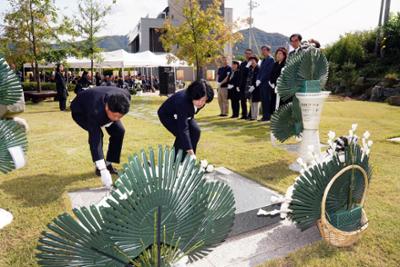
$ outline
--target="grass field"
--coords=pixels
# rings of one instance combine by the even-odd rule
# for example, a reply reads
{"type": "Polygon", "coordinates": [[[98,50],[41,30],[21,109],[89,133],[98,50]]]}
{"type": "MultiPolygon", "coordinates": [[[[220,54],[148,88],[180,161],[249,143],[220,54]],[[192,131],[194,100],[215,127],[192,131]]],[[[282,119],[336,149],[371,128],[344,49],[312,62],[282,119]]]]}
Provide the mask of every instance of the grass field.
{"type": "MultiPolygon", "coordinates": [[[[26,112],[20,115],[30,124],[29,140],[28,165],[24,168],[6,175],[0,174],[0,207],[10,210],[16,218],[11,225],[0,231],[0,266],[36,266],[35,256],[38,237],[52,219],[61,213],[71,211],[66,192],[78,189],[101,186],[100,178],[95,177],[87,142],[87,134],[74,123],[69,112],[59,112],[55,102],[43,102],[35,105],[27,104],[26,112]]],[[[321,140],[325,141],[328,131],[332,129],[339,134],[346,134],[352,123],[359,123],[359,134],[368,129],[374,142],[371,159],[374,167],[374,173],[366,203],[366,210],[370,223],[369,228],[359,243],[348,249],[336,249],[319,242],[294,253],[283,259],[265,263],[264,266],[398,266],[400,257],[400,144],[394,144],[385,140],[389,137],[400,136],[400,109],[385,104],[329,99],[324,108],[321,125],[321,140]]],[[[205,158],[218,167],[222,165],[283,193],[297,175],[286,168],[297,157],[277,147],[272,146],[269,140],[269,124],[217,117],[218,111],[217,101],[213,101],[206,109],[202,110],[197,117],[202,129],[202,135],[198,149],[198,158],[205,158]]],[[[165,98],[157,97],[134,97],[131,109],[133,113],[123,118],[126,132],[121,162],[125,162],[128,156],[150,146],[161,144],[172,145],[173,137],[159,124],[155,114],[157,108],[165,98]]]]}

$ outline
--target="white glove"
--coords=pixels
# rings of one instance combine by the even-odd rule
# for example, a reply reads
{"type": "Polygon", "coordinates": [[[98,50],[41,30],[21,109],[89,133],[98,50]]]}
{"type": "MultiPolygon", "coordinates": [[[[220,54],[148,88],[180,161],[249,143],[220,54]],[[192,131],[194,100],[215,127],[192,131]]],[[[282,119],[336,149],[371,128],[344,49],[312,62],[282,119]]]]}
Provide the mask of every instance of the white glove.
{"type": "Polygon", "coordinates": [[[251,62],[249,61],[246,66],[246,68],[249,68],[251,66],[251,62]]]}
{"type": "Polygon", "coordinates": [[[258,87],[261,83],[260,79],[259,81],[258,79],[256,82],[256,87],[258,87]]]}
{"type": "Polygon", "coordinates": [[[238,87],[236,87],[236,91],[239,92],[240,92],[240,88],[238,87]]]}
{"type": "Polygon", "coordinates": [[[268,82],[270,87],[273,88],[275,88],[275,84],[272,84],[270,81],[268,82]]]}
{"type": "Polygon", "coordinates": [[[234,87],[232,84],[228,84],[228,87],[226,88],[231,89],[234,87]]]}
{"type": "Polygon", "coordinates": [[[255,87],[254,86],[250,86],[249,88],[249,92],[252,93],[255,89],[255,87]]]}
{"type": "Polygon", "coordinates": [[[108,189],[111,188],[112,182],[112,178],[110,173],[106,167],[106,165],[104,159],[102,159],[95,162],[96,167],[100,170],[102,184],[108,189]]]}

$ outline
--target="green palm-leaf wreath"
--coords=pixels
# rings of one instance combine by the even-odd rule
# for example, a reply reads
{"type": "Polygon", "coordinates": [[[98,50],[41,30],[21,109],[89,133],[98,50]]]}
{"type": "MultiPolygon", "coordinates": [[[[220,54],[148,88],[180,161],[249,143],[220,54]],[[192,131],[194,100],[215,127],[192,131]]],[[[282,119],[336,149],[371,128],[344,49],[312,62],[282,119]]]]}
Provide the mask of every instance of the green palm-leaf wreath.
{"type": "Polygon", "coordinates": [[[27,149],[27,142],[26,133],[24,127],[23,127],[13,120],[0,120],[0,172],[7,173],[16,168],[12,157],[8,149],[9,148],[18,146],[22,146],[23,150],[26,151],[27,149]]]}
{"type": "Polygon", "coordinates": [[[301,115],[301,111],[298,99],[294,96],[292,102],[280,107],[271,117],[271,129],[274,135],[280,142],[284,142],[289,138],[293,136],[300,136],[302,131],[303,131],[303,127],[301,115]]]}
{"type": "MultiPolygon", "coordinates": [[[[315,165],[310,168],[296,180],[291,202],[288,208],[292,210],[289,216],[297,225],[300,229],[304,230],[314,225],[321,216],[321,203],[324,191],[331,179],[341,170],[347,166],[352,165],[358,165],[366,171],[369,180],[371,179],[372,171],[369,161],[369,157],[366,155],[362,156],[362,152],[360,146],[356,144],[352,144],[344,150],[344,160],[341,160],[338,154],[334,155],[331,160],[315,165]]],[[[358,169],[354,173],[354,188],[350,189],[351,178],[352,172],[350,171],[343,174],[335,181],[329,191],[326,203],[326,211],[328,215],[336,212],[346,207],[348,203],[349,190],[352,190],[352,203],[360,203],[365,187],[363,175],[358,169]]]]}
{"type": "Polygon", "coordinates": [[[16,103],[21,97],[23,92],[21,84],[18,77],[16,75],[13,70],[10,69],[8,65],[4,59],[0,57],[0,105],[11,105],[16,103]]]}
{"type": "Polygon", "coordinates": [[[292,136],[299,136],[303,129],[302,123],[301,110],[295,94],[301,90],[306,80],[320,80],[320,87],[324,88],[327,80],[329,64],[325,56],[320,50],[310,46],[307,50],[301,50],[288,61],[277,82],[277,88],[279,95],[283,101],[293,99],[292,104],[281,107],[273,114],[271,121],[271,129],[275,137],[282,143],[292,136]]]}
{"type": "Polygon", "coordinates": [[[161,207],[161,223],[163,230],[163,244],[171,246],[178,245],[181,252],[188,254],[191,260],[195,260],[208,254],[211,248],[226,238],[233,224],[235,208],[234,196],[229,186],[220,182],[207,182],[203,177],[203,173],[198,165],[188,155],[181,164],[182,150],[175,155],[175,150],[167,147],[163,150],[160,145],[156,154],[151,148],[148,155],[142,149],[140,158],[136,155],[129,157],[128,163],[124,165],[123,170],[115,184],[117,188],[112,191],[106,206],[73,209],[76,219],[68,214],[59,215],[49,226],[49,230],[43,233],[39,241],[38,263],[42,266],[131,266],[142,254],[145,250],[151,247],[155,239],[155,228],[154,221],[159,207],[161,207]]]}

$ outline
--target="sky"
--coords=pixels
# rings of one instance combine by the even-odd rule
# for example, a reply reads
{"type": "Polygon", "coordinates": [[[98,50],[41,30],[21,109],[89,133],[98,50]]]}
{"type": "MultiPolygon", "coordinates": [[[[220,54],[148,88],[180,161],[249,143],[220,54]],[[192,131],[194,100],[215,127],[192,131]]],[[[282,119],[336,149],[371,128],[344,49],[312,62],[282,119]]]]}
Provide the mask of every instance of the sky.
{"type": "MultiPolygon", "coordinates": [[[[254,26],[267,32],[277,32],[288,36],[293,33],[301,33],[304,39],[313,38],[319,40],[323,46],[336,41],[340,36],[347,32],[372,29],[378,25],[379,12],[381,0],[337,0],[333,1],[323,0],[258,0],[258,7],[254,9],[253,13],[254,21],[254,26]]],[[[113,5],[111,12],[106,18],[107,26],[101,31],[100,36],[107,35],[126,35],[129,31],[135,27],[141,17],[149,16],[154,17],[166,7],[168,2],[167,0],[117,0],[117,4],[113,5]]],[[[239,19],[243,19],[249,16],[249,9],[248,0],[225,0],[225,6],[233,8],[234,20],[239,19]]],[[[70,16],[77,14],[77,10],[78,0],[53,0],[61,13],[70,16]]],[[[8,0],[0,0],[0,21],[2,21],[4,14],[8,9],[8,0]]],[[[400,12],[400,0],[391,0],[391,12],[400,12]]],[[[101,0],[105,3],[109,2],[111,4],[113,0],[101,0]]]]}

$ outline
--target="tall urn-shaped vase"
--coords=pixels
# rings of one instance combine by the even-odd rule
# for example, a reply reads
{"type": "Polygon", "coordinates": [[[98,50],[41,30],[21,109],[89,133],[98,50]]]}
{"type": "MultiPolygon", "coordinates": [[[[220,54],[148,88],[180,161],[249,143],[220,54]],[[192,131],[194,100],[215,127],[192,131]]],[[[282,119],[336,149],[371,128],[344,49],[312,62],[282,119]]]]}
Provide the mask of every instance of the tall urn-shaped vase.
{"type": "Polygon", "coordinates": [[[296,97],[298,98],[300,106],[302,117],[303,126],[302,139],[299,150],[300,157],[307,163],[311,163],[313,159],[312,153],[317,157],[321,157],[321,150],[319,134],[319,127],[321,115],[324,103],[329,95],[330,92],[320,90],[320,80],[312,80],[310,81],[305,81],[304,91],[302,89],[301,92],[296,93],[296,97]]]}

